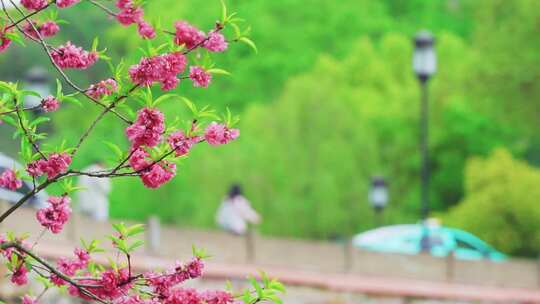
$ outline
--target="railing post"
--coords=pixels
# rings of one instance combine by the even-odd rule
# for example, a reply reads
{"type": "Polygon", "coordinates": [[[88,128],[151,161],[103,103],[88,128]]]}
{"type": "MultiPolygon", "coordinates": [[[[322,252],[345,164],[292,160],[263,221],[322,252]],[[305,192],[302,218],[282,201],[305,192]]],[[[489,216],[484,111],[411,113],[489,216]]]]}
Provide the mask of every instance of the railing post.
{"type": "Polygon", "coordinates": [[[453,281],[454,277],[455,267],[455,254],[454,250],[453,250],[449,252],[446,258],[446,281],[450,282],[453,281]]]}
{"type": "Polygon", "coordinates": [[[256,255],[255,252],[255,229],[253,226],[249,225],[245,235],[245,239],[246,243],[245,242],[246,248],[246,257],[247,263],[252,264],[255,262],[256,255]]]}
{"type": "Polygon", "coordinates": [[[72,212],[68,227],[67,234],[68,241],[77,242],[78,242],[79,228],[80,223],[81,219],[81,215],[79,210],[78,208],[74,208],[73,212],[72,212]]]}
{"type": "Polygon", "coordinates": [[[537,286],[540,287],[540,254],[539,252],[537,259],[537,286]]]}
{"type": "Polygon", "coordinates": [[[147,222],[146,237],[146,245],[147,253],[155,255],[159,253],[161,233],[160,221],[158,217],[153,215],[148,218],[147,222]]]}
{"type": "Polygon", "coordinates": [[[344,262],[343,266],[344,268],[344,272],[350,272],[353,266],[353,250],[354,250],[353,246],[352,237],[347,237],[345,240],[344,247],[343,245],[344,253],[344,262]]]}

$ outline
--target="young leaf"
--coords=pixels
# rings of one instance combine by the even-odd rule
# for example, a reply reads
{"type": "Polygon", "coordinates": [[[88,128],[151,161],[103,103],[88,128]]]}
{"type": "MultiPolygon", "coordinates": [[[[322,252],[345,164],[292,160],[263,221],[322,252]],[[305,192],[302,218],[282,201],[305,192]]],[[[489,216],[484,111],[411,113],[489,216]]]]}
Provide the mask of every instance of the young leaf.
{"type": "Polygon", "coordinates": [[[238,40],[246,44],[251,47],[254,51],[256,53],[258,53],[258,50],[254,42],[250,39],[246,37],[242,37],[238,40]]]}
{"type": "Polygon", "coordinates": [[[227,75],[231,75],[228,71],[221,69],[213,68],[206,71],[209,73],[214,74],[227,75]]]}

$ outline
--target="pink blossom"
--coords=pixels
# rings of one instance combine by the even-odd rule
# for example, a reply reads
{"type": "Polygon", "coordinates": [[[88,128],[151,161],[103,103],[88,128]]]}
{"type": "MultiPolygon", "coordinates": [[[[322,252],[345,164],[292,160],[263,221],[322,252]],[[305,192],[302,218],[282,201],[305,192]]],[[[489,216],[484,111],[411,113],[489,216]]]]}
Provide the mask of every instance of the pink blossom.
{"type": "Polygon", "coordinates": [[[31,176],[38,177],[44,174],[47,174],[49,180],[54,178],[60,174],[66,172],[68,167],[71,163],[71,155],[66,153],[52,153],[47,160],[42,159],[32,162],[27,165],[27,171],[31,176]]]}
{"type": "Polygon", "coordinates": [[[132,6],[133,6],[133,4],[132,0],[119,0],[116,2],[116,6],[120,9],[126,9],[132,6]]]}
{"type": "Polygon", "coordinates": [[[132,287],[132,283],[128,283],[130,279],[129,276],[129,272],[127,268],[122,268],[117,271],[111,270],[107,270],[102,272],[100,281],[99,282],[100,288],[92,289],[90,290],[98,296],[113,299],[117,298],[128,292],[127,291],[132,287]]]}
{"type": "Polygon", "coordinates": [[[87,267],[90,260],[90,256],[88,251],[78,248],[77,247],[74,251],[75,256],[76,256],[79,269],[82,269],[87,267]]]}
{"type": "MultiPolygon", "coordinates": [[[[53,233],[59,233],[67,222],[71,213],[71,209],[69,206],[70,202],[70,198],[66,195],[59,197],[52,196],[47,199],[49,206],[38,210],[36,214],[36,217],[40,224],[51,231],[53,233]]],[[[65,264],[66,270],[71,270],[72,264],[65,264]]]]}
{"type": "Polygon", "coordinates": [[[57,23],[56,23],[53,21],[47,21],[43,23],[39,29],[40,33],[43,37],[50,37],[55,35],[59,32],[60,28],[57,23]]]}
{"type": "Polygon", "coordinates": [[[226,125],[215,123],[217,122],[213,122],[206,128],[204,137],[209,144],[215,146],[225,144],[239,137],[239,129],[229,129],[226,125]]]}
{"type": "Polygon", "coordinates": [[[144,149],[140,148],[136,148],[129,160],[130,166],[136,171],[141,171],[140,174],[141,179],[146,187],[151,188],[157,188],[167,182],[174,177],[176,170],[176,164],[163,161],[155,164],[151,159],[148,159],[149,155],[144,149]]]}
{"type": "Polygon", "coordinates": [[[211,74],[206,71],[200,67],[198,66],[191,66],[189,76],[190,78],[193,82],[193,86],[196,87],[204,87],[204,88],[208,87],[212,77],[211,74]]]}
{"type": "Polygon", "coordinates": [[[193,279],[201,276],[204,265],[199,258],[195,258],[191,261],[184,265],[178,262],[174,269],[170,269],[162,273],[157,273],[151,272],[144,274],[145,282],[152,288],[153,292],[159,295],[163,298],[167,298],[171,293],[173,287],[189,279],[193,279]]]}
{"type": "Polygon", "coordinates": [[[28,272],[28,270],[23,262],[22,264],[18,266],[18,267],[12,275],[11,280],[11,282],[17,285],[21,286],[27,284],[28,280],[27,276],[28,272]]]}
{"type": "Polygon", "coordinates": [[[85,69],[92,65],[96,62],[98,58],[98,54],[95,52],[89,52],[84,50],[80,47],[77,47],[68,41],[66,44],[59,47],[55,50],[51,51],[51,56],[56,64],[61,68],[66,68],[85,69]]]}
{"type": "Polygon", "coordinates": [[[103,80],[95,84],[93,84],[88,88],[87,93],[87,94],[95,99],[100,99],[104,96],[106,96],[110,95],[117,90],[117,83],[114,79],[110,78],[109,79],[103,80]]]}
{"type": "Polygon", "coordinates": [[[22,304],[38,304],[38,301],[34,298],[27,295],[25,295],[21,298],[22,304]]]}
{"type": "Polygon", "coordinates": [[[113,303],[115,304],[144,304],[145,302],[144,300],[140,298],[141,297],[137,295],[135,296],[125,296],[118,299],[113,303]]]}
{"type": "Polygon", "coordinates": [[[5,29],[0,29],[0,52],[2,52],[6,50],[10,45],[12,42],[13,41],[6,37],[7,30],[5,29]]]}
{"type": "Polygon", "coordinates": [[[134,124],[126,128],[126,134],[128,138],[132,143],[133,147],[136,148],[142,145],[152,147],[158,144],[165,129],[164,120],[164,115],[157,109],[144,108],[138,111],[137,119],[134,124]]]}
{"type": "Polygon", "coordinates": [[[139,7],[135,7],[131,4],[129,4],[124,7],[116,16],[116,18],[122,25],[127,26],[132,24],[141,22],[144,14],[144,11],[139,7]]]}
{"type": "Polygon", "coordinates": [[[18,177],[17,179],[16,173],[14,170],[10,169],[6,169],[1,175],[0,173],[0,187],[3,187],[11,190],[14,191],[22,187],[22,182],[18,177]]]}
{"type": "Polygon", "coordinates": [[[161,83],[161,88],[164,90],[169,90],[175,88],[180,80],[177,77],[178,74],[184,71],[186,64],[186,58],[181,52],[176,52],[158,56],[143,58],[139,64],[130,67],[129,72],[132,81],[136,84],[144,86],[150,86],[155,82],[161,83]]]}
{"type": "Polygon", "coordinates": [[[200,304],[201,302],[201,297],[197,292],[195,289],[189,288],[183,289],[185,288],[179,288],[171,291],[171,294],[167,297],[163,303],[166,304],[200,304]]]}
{"type": "Polygon", "coordinates": [[[38,39],[40,35],[42,38],[45,37],[50,37],[55,35],[60,29],[58,25],[53,21],[47,21],[40,26],[36,23],[34,22],[30,23],[26,22],[23,26],[22,28],[25,34],[32,37],[38,39]]]}
{"type": "MultiPolygon", "coordinates": [[[[13,252],[13,248],[8,248],[0,251],[4,257],[5,257],[9,260],[11,260],[11,256],[13,252]]],[[[4,235],[0,235],[0,245],[1,245],[7,242],[7,241],[4,235]]]]}
{"type": "Polygon", "coordinates": [[[60,104],[58,100],[52,96],[47,96],[49,97],[44,98],[41,102],[42,107],[45,112],[53,112],[57,110],[59,108],[60,104]]]}
{"type": "Polygon", "coordinates": [[[56,0],[56,5],[60,8],[65,8],[73,5],[81,1],[79,0],[56,0]]]}
{"type": "Polygon", "coordinates": [[[228,45],[225,38],[222,34],[218,32],[213,31],[209,33],[208,38],[205,42],[203,46],[203,47],[212,52],[221,52],[225,51],[228,47],[228,45]]]}
{"type": "Polygon", "coordinates": [[[44,8],[48,4],[47,0],[21,0],[20,2],[22,6],[29,10],[40,10],[44,8]]]}
{"type": "Polygon", "coordinates": [[[192,147],[195,142],[196,144],[196,138],[186,136],[183,131],[179,130],[179,131],[173,133],[169,136],[167,140],[171,148],[171,149],[175,150],[176,157],[177,156],[181,156],[187,154],[192,147]]]}
{"type": "Polygon", "coordinates": [[[139,34],[142,38],[151,39],[155,38],[156,34],[154,28],[147,22],[143,20],[144,21],[139,21],[137,25],[138,25],[138,32],[139,34]]]}
{"type": "Polygon", "coordinates": [[[204,264],[200,258],[194,258],[192,261],[187,264],[186,269],[187,273],[188,273],[190,278],[192,279],[200,277],[202,275],[202,271],[204,267],[204,264]]]}
{"type": "Polygon", "coordinates": [[[205,38],[205,34],[199,30],[195,27],[184,21],[176,21],[175,26],[176,30],[174,42],[178,45],[185,45],[186,49],[191,49],[199,45],[205,38]]]}
{"type": "Polygon", "coordinates": [[[129,160],[129,161],[130,166],[135,170],[140,171],[145,169],[152,163],[146,159],[149,155],[144,149],[140,148],[136,148],[136,149],[132,154],[129,160]]]}
{"type": "Polygon", "coordinates": [[[150,169],[145,171],[141,173],[141,178],[145,186],[149,188],[157,188],[169,181],[173,178],[176,173],[176,166],[174,163],[170,163],[165,161],[161,161],[161,162],[153,165],[150,169]]]}
{"type": "Polygon", "coordinates": [[[232,295],[228,292],[217,290],[214,290],[210,291],[206,291],[201,294],[201,297],[203,301],[207,304],[229,304],[233,303],[234,299],[232,295]]]}

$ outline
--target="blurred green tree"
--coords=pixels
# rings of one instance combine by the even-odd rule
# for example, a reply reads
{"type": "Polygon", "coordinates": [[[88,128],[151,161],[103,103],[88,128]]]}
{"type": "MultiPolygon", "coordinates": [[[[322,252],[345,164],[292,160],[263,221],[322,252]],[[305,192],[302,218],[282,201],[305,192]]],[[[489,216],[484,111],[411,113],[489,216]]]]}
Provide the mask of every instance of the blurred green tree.
{"type": "Polygon", "coordinates": [[[515,159],[506,149],[497,149],[487,158],[474,158],[468,161],[466,169],[466,195],[460,204],[452,209],[446,217],[448,223],[476,234],[502,251],[513,254],[535,256],[540,248],[540,209],[537,205],[540,198],[540,170],[533,168],[525,162],[515,159]]]}

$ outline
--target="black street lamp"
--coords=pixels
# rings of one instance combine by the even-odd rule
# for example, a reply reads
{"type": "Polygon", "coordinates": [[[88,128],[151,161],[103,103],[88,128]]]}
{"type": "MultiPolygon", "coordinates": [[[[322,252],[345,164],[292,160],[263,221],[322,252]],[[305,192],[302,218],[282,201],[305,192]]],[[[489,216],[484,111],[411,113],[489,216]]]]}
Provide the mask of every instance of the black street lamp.
{"type": "Polygon", "coordinates": [[[428,228],[424,225],[429,215],[429,190],[428,192],[430,174],[429,169],[428,134],[429,127],[428,122],[429,105],[428,102],[428,81],[436,71],[436,55],[434,49],[434,38],[430,32],[422,31],[415,36],[414,40],[415,48],[413,58],[413,69],[418,78],[421,88],[421,102],[420,141],[420,150],[422,158],[421,181],[421,192],[422,218],[424,223],[423,234],[421,242],[421,247],[422,251],[426,251],[430,248],[428,232],[428,228]]]}
{"type": "Polygon", "coordinates": [[[376,216],[377,227],[383,223],[381,219],[383,210],[386,206],[388,202],[389,195],[388,194],[388,187],[386,182],[384,178],[379,176],[377,176],[372,178],[370,191],[368,197],[370,203],[374,209],[376,216]]]}

